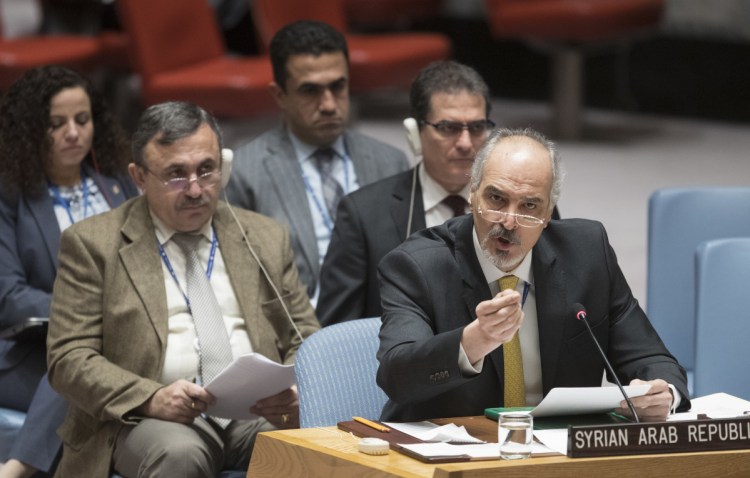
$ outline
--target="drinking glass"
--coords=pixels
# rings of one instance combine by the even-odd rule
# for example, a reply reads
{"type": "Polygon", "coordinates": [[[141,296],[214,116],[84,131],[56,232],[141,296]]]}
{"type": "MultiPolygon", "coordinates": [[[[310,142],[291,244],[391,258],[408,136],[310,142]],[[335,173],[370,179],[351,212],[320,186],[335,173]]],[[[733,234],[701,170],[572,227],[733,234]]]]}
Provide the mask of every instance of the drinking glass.
{"type": "Polygon", "coordinates": [[[523,459],[528,458],[531,454],[533,435],[533,418],[531,414],[527,412],[505,412],[500,414],[498,421],[498,441],[500,448],[500,456],[504,459],[523,459]]]}

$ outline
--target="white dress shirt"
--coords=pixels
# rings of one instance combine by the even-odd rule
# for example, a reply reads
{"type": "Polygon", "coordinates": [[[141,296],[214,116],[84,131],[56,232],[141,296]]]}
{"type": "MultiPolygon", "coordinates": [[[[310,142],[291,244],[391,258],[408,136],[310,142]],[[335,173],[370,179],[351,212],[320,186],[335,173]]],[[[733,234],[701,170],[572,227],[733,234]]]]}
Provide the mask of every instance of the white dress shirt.
{"type": "MultiPolygon", "coordinates": [[[[318,250],[319,266],[323,263],[332,234],[335,220],[329,216],[325,203],[320,172],[311,156],[320,148],[302,142],[289,130],[289,137],[302,170],[303,179],[313,222],[318,250]]],[[[333,160],[332,174],[342,187],[344,196],[358,189],[359,185],[353,163],[349,156],[342,135],[331,146],[335,153],[333,160]]],[[[320,286],[319,281],[311,299],[312,307],[316,305],[320,286]]]]}
{"type": "MultiPolygon", "coordinates": [[[[162,246],[177,279],[173,278],[165,261],[161,261],[167,298],[168,320],[168,331],[165,361],[159,381],[165,385],[172,383],[178,379],[193,381],[199,378],[200,351],[193,319],[185,299],[186,284],[186,259],[180,248],[175,242],[170,240],[175,231],[168,227],[152,213],[152,218],[158,243],[162,246]]],[[[219,244],[215,251],[214,262],[210,277],[210,282],[221,309],[234,358],[252,352],[252,348],[243,317],[226,269],[219,244]]],[[[210,220],[199,232],[205,238],[200,241],[198,253],[201,263],[207,267],[214,233],[210,220]]]]}
{"type": "Polygon", "coordinates": [[[423,207],[424,205],[426,227],[434,227],[442,224],[447,220],[453,217],[453,211],[446,204],[442,203],[443,199],[452,194],[461,195],[467,202],[465,213],[470,211],[468,204],[470,187],[468,182],[462,190],[456,193],[451,193],[447,191],[429,175],[423,165],[419,163],[418,168],[419,179],[422,191],[423,207]]]}

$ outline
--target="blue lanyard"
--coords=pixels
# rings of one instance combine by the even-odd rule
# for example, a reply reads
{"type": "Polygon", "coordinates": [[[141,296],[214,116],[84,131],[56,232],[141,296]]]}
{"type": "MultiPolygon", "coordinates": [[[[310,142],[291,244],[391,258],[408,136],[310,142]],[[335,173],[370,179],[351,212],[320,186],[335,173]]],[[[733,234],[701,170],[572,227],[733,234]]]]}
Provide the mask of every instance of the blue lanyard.
{"type": "MultiPolygon", "coordinates": [[[[312,186],[303,168],[302,174],[306,189],[311,196],[328,232],[332,234],[333,228],[333,222],[329,212],[328,212],[326,208],[323,208],[322,203],[312,186]]],[[[344,165],[344,179],[345,183],[343,186],[345,196],[349,191],[349,169],[346,155],[342,157],[344,165]]],[[[320,177],[322,185],[322,174],[320,177]]]]}
{"type": "MultiPolygon", "coordinates": [[[[62,197],[60,193],[59,188],[57,185],[50,183],[49,187],[53,195],[53,203],[64,208],[72,225],[76,223],[75,219],[73,217],[70,207],[70,201],[62,197]]],[[[82,219],[88,218],[89,199],[89,192],[87,182],[87,177],[83,168],[81,168],[81,174],[83,197],[83,206],[84,206],[82,219]]]]}
{"type": "MultiPolygon", "coordinates": [[[[182,294],[189,309],[190,309],[190,303],[187,294],[182,288],[169,259],[162,245],[157,241],[159,251],[162,259],[174,281],[176,285],[182,294]]],[[[214,231],[212,242],[206,273],[207,278],[210,280],[214,264],[215,254],[218,242],[214,231]]]]}
{"type": "Polygon", "coordinates": [[[530,284],[528,282],[524,281],[524,288],[522,296],[522,310],[525,303],[529,292],[530,286],[530,284]]]}

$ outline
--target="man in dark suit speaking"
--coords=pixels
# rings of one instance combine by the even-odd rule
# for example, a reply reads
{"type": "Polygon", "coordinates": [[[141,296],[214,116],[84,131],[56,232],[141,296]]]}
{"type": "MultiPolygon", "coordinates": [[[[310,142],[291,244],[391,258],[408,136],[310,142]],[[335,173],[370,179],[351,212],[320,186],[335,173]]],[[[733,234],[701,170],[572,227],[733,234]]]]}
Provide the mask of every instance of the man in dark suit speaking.
{"type": "MultiPolygon", "coordinates": [[[[549,221],[560,194],[562,175],[554,145],[533,130],[494,130],[476,158],[472,170],[470,202],[472,214],[447,221],[444,225],[420,231],[385,257],[379,267],[383,312],[377,381],[389,397],[381,418],[389,420],[408,420],[482,414],[486,407],[536,405],[554,387],[599,386],[605,365],[583,323],[576,319],[573,304],[580,303],[588,309],[588,321],[621,382],[650,384],[648,394],[631,399],[641,420],[664,420],[671,410],[689,408],[685,372],[661,341],[629,289],[601,223],[578,219],[549,221]]],[[[620,413],[630,414],[624,406],[620,413]]]]}

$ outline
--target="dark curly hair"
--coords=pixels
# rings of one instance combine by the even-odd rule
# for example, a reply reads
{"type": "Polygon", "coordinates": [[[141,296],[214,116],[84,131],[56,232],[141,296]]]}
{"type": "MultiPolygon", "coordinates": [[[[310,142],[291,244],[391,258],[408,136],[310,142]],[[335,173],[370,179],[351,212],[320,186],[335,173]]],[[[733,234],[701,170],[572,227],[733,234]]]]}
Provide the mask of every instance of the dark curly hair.
{"type": "Polygon", "coordinates": [[[39,195],[44,191],[45,167],[52,145],[50,133],[50,104],[52,97],[64,89],[82,87],[88,95],[91,105],[94,134],[92,149],[95,153],[95,159],[90,152],[83,159],[102,174],[112,176],[125,174],[130,160],[128,145],[124,131],[115,120],[102,98],[88,79],[67,68],[58,66],[43,66],[26,71],[7,91],[0,104],[0,179],[5,187],[16,188],[23,195],[39,195]]]}

